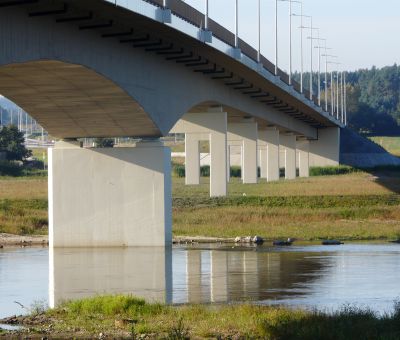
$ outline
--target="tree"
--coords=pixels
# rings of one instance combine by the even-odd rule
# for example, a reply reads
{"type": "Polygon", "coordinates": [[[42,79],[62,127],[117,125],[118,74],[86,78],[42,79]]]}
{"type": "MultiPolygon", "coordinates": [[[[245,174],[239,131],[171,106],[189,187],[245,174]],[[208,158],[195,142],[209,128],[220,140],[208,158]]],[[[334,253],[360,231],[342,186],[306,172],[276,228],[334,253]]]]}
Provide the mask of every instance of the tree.
{"type": "Polygon", "coordinates": [[[0,151],[6,152],[6,158],[11,161],[16,160],[21,161],[31,156],[32,152],[25,147],[24,142],[24,137],[23,133],[19,131],[17,127],[12,125],[8,127],[3,127],[0,131],[0,151]]]}
{"type": "Polygon", "coordinates": [[[97,148],[110,148],[114,147],[114,139],[110,138],[96,138],[95,140],[95,144],[97,148]]]}

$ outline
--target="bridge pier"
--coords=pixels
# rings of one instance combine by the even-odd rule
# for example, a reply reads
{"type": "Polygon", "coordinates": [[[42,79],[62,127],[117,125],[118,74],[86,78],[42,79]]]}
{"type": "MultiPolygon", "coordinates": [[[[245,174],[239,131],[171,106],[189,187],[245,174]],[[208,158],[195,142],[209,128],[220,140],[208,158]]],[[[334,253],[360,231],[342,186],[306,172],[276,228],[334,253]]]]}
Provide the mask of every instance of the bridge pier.
{"type": "Polygon", "coordinates": [[[230,144],[234,142],[233,144],[238,143],[242,146],[241,160],[241,164],[242,180],[244,184],[256,184],[258,180],[257,171],[257,144],[258,134],[257,123],[252,121],[245,122],[228,124],[228,143],[230,144]]]}
{"type": "Polygon", "coordinates": [[[310,143],[308,140],[304,139],[305,140],[298,140],[297,143],[297,156],[299,172],[299,177],[309,177],[309,147],[310,143]]]}
{"type": "Polygon", "coordinates": [[[340,148],[340,127],[330,127],[328,128],[318,130],[318,140],[310,140],[310,166],[316,167],[333,166],[339,166],[340,148]]]}
{"type": "Polygon", "coordinates": [[[284,159],[285,175],[285,179],[295,179],[296,177],[296,136],[292,134],[281,134],[280,137],[280,145],[284,150],[284,159]]]}
{"type": "Polygon", "coordinates": [[[202,140],[209,140],[210,148],[210,197],[227,196],[227,143],[226,139],[227,127],[227,113],[222,111],[219,107],[210,112],[202,113],[188,113],[172,128],[171,133],[185,133],[185,158],[186,184],[200,184],[200,161],[199,142],[202,140]]]}
{"type": "Polygon", "coordinates": [[[258,138],[260,166],[260,177],[267,179],[268,182],[274,181],[278,181],[280,176],[279,175],[279,131],[275,128],[267,128],[266,130],[262,130],[258,131],[258,138]]]}
{"type": "Polygon", "coordinates": [[[63,142],[57,142],[54,149],[49,149],[49,239],[50,247],[108,247],[131,246],[169,246],[172,242],[172,225],[170,151],[159,142],[142,142],[131,148],[121,148],[87,149],[81,148],[78,142],[63,142]]]}

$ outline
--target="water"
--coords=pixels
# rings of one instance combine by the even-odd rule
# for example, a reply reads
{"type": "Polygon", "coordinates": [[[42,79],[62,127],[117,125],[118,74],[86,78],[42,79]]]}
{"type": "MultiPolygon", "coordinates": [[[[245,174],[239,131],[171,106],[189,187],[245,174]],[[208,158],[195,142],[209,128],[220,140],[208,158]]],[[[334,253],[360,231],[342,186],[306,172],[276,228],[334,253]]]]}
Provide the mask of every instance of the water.
{"type": "Polygon", "coordinates": [[[158,248],[86,249],[58,249],[53,251],[43,248],[11,248],[0,249],[0,318],[26,312],[34,303],[54,306],[64,300],[80,298],[96,294],[115,293],[133,294],[150,300],[171,303],[219,303],[249,301],[270,305],[279,304],[290,306],[326,310],[335,310],[346,304],[368,307],[380,313],[391,312],[394,300],[400,296],[400,244],[348,244],[340,246],[297,246],[285,248],[259,247],[240,247],[207,245],[183,247],[178,246],[169,251],[158,248]],[[14,302],[22,304],[25,308],[14,302]]]}

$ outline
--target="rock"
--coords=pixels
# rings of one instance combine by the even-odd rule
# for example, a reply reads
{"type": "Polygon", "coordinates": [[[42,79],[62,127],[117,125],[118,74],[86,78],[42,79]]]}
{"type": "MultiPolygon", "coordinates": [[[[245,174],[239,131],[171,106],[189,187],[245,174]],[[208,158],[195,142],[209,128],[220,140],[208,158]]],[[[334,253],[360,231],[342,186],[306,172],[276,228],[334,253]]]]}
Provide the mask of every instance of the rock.
{"type": "Polygon", "coordinates": [[[4,246],[2,245],[0,245],[0,249],[4,248],[4,246]]]}
{"type": "Polygon", "coordinates": [[[264,243],[264,239],[262,237],[258,236],[254,236],[252,240],[253,243],[258,244],[262,244],[264,243]]]}
{"type": "Polygon", "coordinates": [[[276,246],[291,246],[293,242],[293,240],[289,238],[289,239],[285,241],[286,240],[279,240],[273,241],[273,245],[276,246]]]}
{"type": "Polygon", "coordinates": [[[343,242],[336,240],[324,240],[322,243],[322,245],[340,245],[344,244],[343,242]]]}
{"type": "Polygon", "coordinates": [[[388,241],[392,243],[396,243],[400,244],[400,239],[397,240],[392,241],[388,241]]]}

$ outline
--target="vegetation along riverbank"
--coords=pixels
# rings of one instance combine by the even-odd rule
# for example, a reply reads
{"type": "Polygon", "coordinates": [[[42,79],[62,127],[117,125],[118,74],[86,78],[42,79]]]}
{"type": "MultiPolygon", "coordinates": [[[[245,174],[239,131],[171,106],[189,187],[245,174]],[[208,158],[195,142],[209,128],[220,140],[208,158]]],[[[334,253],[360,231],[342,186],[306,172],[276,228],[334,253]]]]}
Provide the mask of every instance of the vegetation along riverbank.
{"type": "MultiPolygon", "coordinates": [[[[238,178],[233,178],[229,185],[229,194],[227,198],[212,199],[208,197],[208,178],[202,178],[200,186],[185,186],[183,178],[173,177],[173,235],[191,237],[198,236],[232,238],[238,236],[259,235],[267,239],[286,238],[290,237],[305,240],[335,239],[348,240],[361,240],[396,239],[400,237],[400,169],[390,168],[368,172],[359,171],[341,175],[318,176],[290,181],[282,180],[273,184],[262,181],[256,185],[243,185],[238,178]]],[[[24,177],[18,178],[0,177],[0,233],[7,233],[23,235],[42,235],[47,233],[47,179],[42,177],[24,177]]]]}
{"type": "Polygon", "coordinates": [[[39,306],[35,306],[31,315],[24,317],[12,317],[0,321],[25,326],[22,330],[12,332],[0,331],[0,337],[54,338],[85,338],[98,339],[115,338],[138,339],[275,339],[322,339],[326,340],[363,339],[398,339],[400,335],[400,303],[395,303],[394,311],[381,317],[367,309],[345,306],[336,312],[323,312],[277,307],[260,306],[249,304],[219,305],[195,305],[175,306],[146,302],[131,296],[98,296],[77,301],[67,302],[52,310],[45,310],[39,306]]]}

